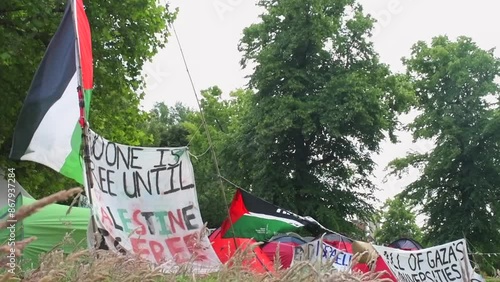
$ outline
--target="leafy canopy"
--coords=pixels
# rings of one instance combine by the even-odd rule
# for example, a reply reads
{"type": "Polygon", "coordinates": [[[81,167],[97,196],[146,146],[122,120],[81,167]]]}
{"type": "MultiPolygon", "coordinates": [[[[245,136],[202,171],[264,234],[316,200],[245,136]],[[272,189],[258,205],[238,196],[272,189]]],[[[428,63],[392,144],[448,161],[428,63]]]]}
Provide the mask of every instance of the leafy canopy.
{"type": "Polygon", "coordinates": [[[382,225],[375,233],[375,239],[378,244],[389,244],[400,238],[408,238],[416,240],[418,243],[421,239],[422,233],[416,222],[416,216],[409,206],[408,202],[404,199],[400,197],[396,197],[393,199],[388,199],[384,205],[382,215],[382,225]]]}
{"type": "MultiPolygon", "coordinates": [[[[84,1],[91,28],[94,60],[94,88],[90,116],[91,127],[98,133],[111,140],[132,145],[151,142],[151,136],[146,135],[140,125],[147,121],[148,115],[139,109],[139,103],[144,95],[143,91],[145,84],[141,72],[144,63],[151,58],[164,46],[168,33],[167,24],[175,19],[177,11],[170,11],[167,7],[159,6],[155,0],[93,1],[84,1]]],[[[64,188],[71,187],[74,183],[46,167],[33,162],[14,162],[8,159],[15,124],[32,79],[46,49],[62,18],[67,1],[57,0],[46,1],[30,0],[21,1],[1,1],[0,6],[0,70],[0,83],[2,87],[0,94],[0,121],[0,167],[15,167],[18,179],[34,197],[41,197],[64,188]]]]}
{"type": "Polygon", "coordinates": [[[262,21],[246,28],[239,47],[243,54],[242,67],[254,66],[250,79],[250,86],[256,93],[252,98],[248,113],[241,117],[240,126],[228,145],[232,154],[231,177],[258,195],[278,205],[304,215],[311,215],[331,227],[343,230],[349,217],[365,218],[373,211],[369,201],[373,196],[374,186],[369,179],[374,165],[370,155],[377,151],[386,131],[395,142],[393,133],[396,128],[398,113],[407,110],[412,98],[411,86],[403,75],[393,75],[386,65],[380,63],[378,56],[368,40],[374,21],[364,14],[362,8],[351,0],[262,0],[257,3],[266,10],[260,17],[262,21]]]}
{"type": "Polygon", "coordinates": [[[499,137],[500,113],[496,105],[498,98],[499,85],[494,81],[500,73],[500,60],[493,55],[492,51],[481,50],[470,38],[460,37],[454,42],[444,35],[433,39],[431,43],[419,42],[412,47],[412,55],[404,60],[409,74],[414,81],[418,103],[417,109],[422,112],[410,126],[415,139],[431,139],[435,141],[435,148],[427,153],[421,154],[413,153],[405,158],[394,160],[390,165],[394,174],[399,174],[410,166],[416,166],[422,169],[422,175],[405,189],[403,196],[422,206],[422,211],[428,218],[425,227],[425,237],[429,243],[439,244],[465,237],[469,240],[471,246],[481,251],[500,250],[500,156],[499,137]]]}

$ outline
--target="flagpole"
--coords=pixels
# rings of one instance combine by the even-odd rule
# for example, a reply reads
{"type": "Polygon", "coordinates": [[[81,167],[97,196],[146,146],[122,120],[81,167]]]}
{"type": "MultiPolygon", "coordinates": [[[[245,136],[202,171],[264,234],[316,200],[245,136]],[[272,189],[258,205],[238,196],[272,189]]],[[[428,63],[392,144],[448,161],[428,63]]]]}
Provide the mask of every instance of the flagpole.
{"type": "MultiPolygon", "coordinates": [[[[89,200],[91,212],[91,218],[93,233],[97,231],[95,219],[93,212],[93,203],[91,189],[93,189],[93,185],[90,162],[89,127],[89,123],[86,115],[85,106],[85,100],[83,88],[83,80],[81,68],[80,45],[78,34],[78,24],[75,0],[69,0],[71,5],[75,30],[76,63],[78,84],[77,90],[79,99],[80,117],[79,123],[81,124],[82,131],[83,154],[85,173],[85,180],[88,189],[83,190],[89,194],[87,196],[89,200]]],[[[94,237],[93,247],[97,249],[97,241],[94,237]]]]}

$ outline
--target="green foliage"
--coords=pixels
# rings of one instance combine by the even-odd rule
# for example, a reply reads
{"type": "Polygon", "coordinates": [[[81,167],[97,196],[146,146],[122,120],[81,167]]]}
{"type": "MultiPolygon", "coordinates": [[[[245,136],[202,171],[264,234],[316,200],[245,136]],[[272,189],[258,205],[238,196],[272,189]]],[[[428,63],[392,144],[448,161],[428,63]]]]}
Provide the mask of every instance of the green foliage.
{"type": "Polygon", "coordinates": [[[396,197],[393,199],[388,199],[383,207],[382,218],[382,227],[376,231],[375,236],[376,242],[379,244],[389,244],[400,238],[408,238],[413,239],[420,243],[421,239],[422,233],[416,222],[416,216],[404,199],[400,197],[396,197]]]}
{"type": "Polygon", "coordinates": [[[411,57],[404,60],[408,70],[414,81],[418,100],[418,109],[421,113],[410,126],[415,139],[431,139],[435,141],[435,148],[427,154],[414,154],[402,159],[395,160],[390,165],[395,174],[411,166],[419,166],[423,173],[418,180],[406,187],[403,196],[423,206],[422,212],[428,216],[425,228],[426,241],[433,244],[439,244],[466,237],[474,251],[493,252],[500,250],[500,172],[499,123],[500,112],[495,104],[489,104],[488,99],[497,101],[499,87],[495,80],[500,73],[500,60],[494,57],[493,52],[481,50],[470,38],[462,37],[453,42],[444,35],[433,39],[430,45],[420,41],[413,46],[411,57]]]}
{"type": "MultiPolygon", "coordinates": [[[[168,34],[167,23],[175,19],[176,11],[171,11],[152,0],[126,0],[122,1],[85,1],[87,15],[89,19],[92,35],[94,63],[94,88],[90,116],[91,128],[112,141],[134,145],[151,142],[151,136],[146,135],[140,125],[147,121],[148,115],[139,109],[139,102],[143,97],[144,79],[141,75],[141,70],[145,62],[153,57],[165,43],[168,34]]],[[[15,167],[18,179],[34,197],[41,197],[64,188],[68,188],[76,184],[44,166],[30,162],[14,162],[8,159],[14,127],[19,113],[33,77],[46,49],[62,18],[67,1],[56,0],[46,1],[25,0],[13,1],[0,2],[0,81],[2,86],[0,112],[0,167],[15,167]]]]}
{"type": "Polygon", "coordinates": [[[175,147],[186,146],[188,143],[188,135],[189,133],[183,124],[194,112],[180,103],[178,103],[173,107],[168,107],[165,103],[161,102],[162,103],[156,103],[154,107],[150,112],[150,118],[146,124],[146,132],[152,136],[153,142],[150,144],[142,144],[143,146],[148,145],[159,147],[175,147]]]}
{"type": "Polygon", "coordinates": [[[264,0],[257,3],[267,11],[261,16],[262,22],[245,28],[239,49],[245,54],[241,62],[244,68],[248,63],[255,64],[254,72],[250,77],[250,86],[256,90],[246,114],[241,115],[237,131],[227,143],[232,169],[228,174],[257,195],[300,214],[312,216],[334,229],[345,230],[353,227],[346,221],[351,217],[367,218],[373,210],[369,202],[373,197],[374,186],[369,179],[374,165],[370,155],[377,151],[386,131],[395,142],[394,131],[397,125],[397,113],[407,110],[412,98],[412,87],[405,76],[391,74],[387,66],[380,63],[371,43],[367,41],[373,22],[354,1],[312,0],[264,0]]]}
{"type": "MultiPolygon", "coordinates": [[[[218,159],[219,168],[222,176],[227,176],[236,168],[232,167],[230,148],[231,136],[237,131],[240,126],[240,118],[244,113],[248,111],[248,103],[249,99],[253,93],[247,90],[237,90],[230,93],[230,99],[226,100],[222,100],[222,91],[217,87],[212,87],[202,92],[202,98],[201,105],[210,135],[213,147],[211,147],[208,141],[206,129],[203,125],[202,115],[198,112],[193,114],[184,124],[189,132],[189,138],[191,142],[189,147],[191,152],[198,157],[193,157],[193,162],[197,184],[198,198],[203,218],[207,222],[209,227],[219,227],[222,222],[227,216],[227,209],[228,205],[231,201],[235,191],[235,187],[224,180],[221,186],[221,180],[218,176],[216,171],[215,164],[211,150],[213,149],[218,159]]],[[[230,179],[239,185],[242,179],[230,179]]]]}
{"type": "Polygon", "coordinates": [[[224,181],[222,186],[216,170],[212,153],[212,149],[215,151],[222,175],[231,170],[228,159],[229,155],[226,152],[229,136],[235,132],[239,126],[239,117],[247,110],[249,97],[254,93],[250,91],[238,90],[230,93],[230,99],[226,100],[222,99],[222,91],[217,86],[201,91],[201,105],[207,126],[203,126],[203,118],[200,112],[187,108],[181,104],[177,104],[173,107],[169,107],[162,103],[158,103],[150,113],[151,119],[145,124],[146,132],[154,138],[153,146],[164,146],[171,147],[188,145],[195,173],[195,179],[197,186],[198,199],[203,219],[208,223],[208,227],[219,227],[227,215],[227,204],[231,202],[235,187],[224,181]],[[210,134],[212,145],[208,142],[207,127],[210,134]],[[223,201],[225,193],[227,202],[223,201]]]}

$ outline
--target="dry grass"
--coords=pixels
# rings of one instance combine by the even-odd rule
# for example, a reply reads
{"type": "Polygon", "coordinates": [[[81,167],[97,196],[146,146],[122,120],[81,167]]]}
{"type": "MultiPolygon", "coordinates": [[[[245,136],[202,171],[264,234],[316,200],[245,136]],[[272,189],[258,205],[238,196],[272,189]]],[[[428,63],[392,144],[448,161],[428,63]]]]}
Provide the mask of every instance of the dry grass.
{"type": "MultiPolygon", "coordinates": [[[[121,255],[102,250],[85,250],[77,251],[69,255],[64,255],[62,251],[57,248],[42,256],[40,265],[36,270],[26,271],[16,269],[15,274],[10,271],[4,271],[0,276],[0,281],[79,281],[118,281],[122,282],[133,281],[178,281],[182,282],[193,281],[233,281],[258,282],[299,281],[312,282],[322,281],[326,282],[341,281],[370,281],[379,282],[388,281],[379,278],[384,273],[357,273],[341,272],[331,268],[322,267],[305,262],[295,263],[293,267],[285,270],[278,269],[279,263],[275,263],[275,268],[264,274],[256,274],[249,269],[246,263],[253,255],[253,249],[259,244],[255,244],[238,250],[229,262],[222,266],[218,272],[206,275],[193,275],[189,265],[181,266],[175,274],[164,274],[149,262],[132,255],[121,255]]],[[[64,201],[81,192],[81,188],[75,188],[59,192],[44,198],[28,206],[23,207],[15,214],[14,219],[21,220],[29,216],[45,206],[58,201],[64,201]]],[[[30,238],[16,243],[15,248],[16,257],[20,257],[21,253],[25,246],[37,238],[30,238]]],[[[4,257],[11,252],[10,245],[0,246],[0,255],[4,257]]],[[[353,265],[357,262],[363,254],[353,256],[353,265]]],[[[0,268],[6,268],[8,260],[1,260],[0,268]]],[[[1,222],[0,228],[7,228],[8,222],[1,222]]]]}

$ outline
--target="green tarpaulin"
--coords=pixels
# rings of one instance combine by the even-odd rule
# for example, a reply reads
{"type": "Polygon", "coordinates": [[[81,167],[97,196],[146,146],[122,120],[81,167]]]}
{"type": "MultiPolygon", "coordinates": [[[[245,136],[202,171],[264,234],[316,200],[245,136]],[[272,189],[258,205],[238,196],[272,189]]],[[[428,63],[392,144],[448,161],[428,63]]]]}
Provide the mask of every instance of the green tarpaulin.
{"type": "MultiPolygon", "coordinates": [[[[86,208],[73,207],[68,215],[65,215],[69,207],[64,205],[52,204],[47,206],[20,222],[16,223],[16,239],[17,241],[34,236],[38,238],[26,247],[23,253],[21,265],[24,267],[37,267],[38,265],[40,254],[49,252],[54,249],[62,248],[66,254],[78,249],[87,248],[87,243],[86,239],[87,233],[87,229],[90,218],[90,209],[86,208]],[[63,241],[67,233],[71,233],[70,236],[72,243],[63,241]]],[[[18,209],[21,205],[25,206],[33,203],[37,200],[31,198],[25,197],[19,192],[16,203],[18,209]]],[[[10,229],[4,229],[0,231],[1,243],[5,243],[11,235],[10,229]]],[[[0,221],[7,220],[9,215],[8,210],[8,206],[4,206],[0,208],[0,221]]]]}

